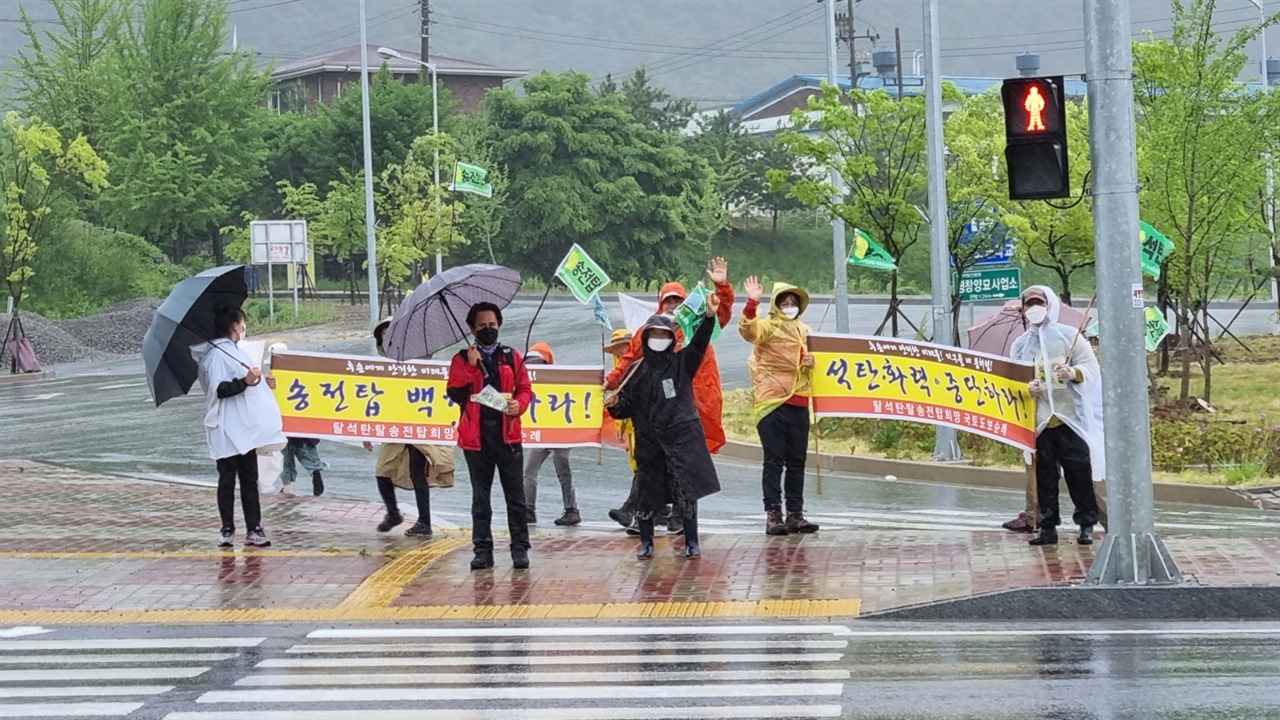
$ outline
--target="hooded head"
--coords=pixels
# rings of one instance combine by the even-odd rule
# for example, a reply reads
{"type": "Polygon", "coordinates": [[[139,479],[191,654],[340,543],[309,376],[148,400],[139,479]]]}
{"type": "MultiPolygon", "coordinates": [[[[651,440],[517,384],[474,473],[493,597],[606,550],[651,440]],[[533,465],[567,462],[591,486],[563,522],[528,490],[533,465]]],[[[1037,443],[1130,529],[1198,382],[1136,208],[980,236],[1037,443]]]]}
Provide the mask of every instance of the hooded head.
{"type": "Polygon", "coordinates": [[[771,295],[770,315],[776,317],[784,317],[790,319],[797,319],[803,316],[810,302],[809,296],[806,290],[786,283],[775,282],[771,295]],[[790,307],[794,307],[797,311],[792,315],[785,311],[784,305],[790,307]]]}
{"type": "Polygon", "coordinates": [[[658,314],[651,317],[642,328],[642,338],[645,355],[668,353],[674,351],[675,334],[677,326],[673,319],[665,315],[658,314]]]}
{"type": "Polygon", "coordinates": [[[678,307],[687,297],[687,293],[683,287],[679,282],[669,282],[664,285],[661,290],[658,297],[658,313],[660,314],[673,312],[675,307],[678,307]],[[663,308],[668,305],[671,307],[663,308]]]}
{"type": "Polygon", "coordinates": [[[549,344],[542,342],[538,342],[531,347],[524,357],[527,364],[554,364],[554,357],[549,344]]]}
{"type": "Polygon", "coordinates": [[[1051,288],[1041,285],[1035,285],[1025,289],[1021,296],[1022,312],[1028,323],[1034,326],[1041,326],[1058,322],[1060,313],[1061,305],[1059,298],[1051,288]],[[1044,308],[1043,317],[1037,308],[1044,308]]]}

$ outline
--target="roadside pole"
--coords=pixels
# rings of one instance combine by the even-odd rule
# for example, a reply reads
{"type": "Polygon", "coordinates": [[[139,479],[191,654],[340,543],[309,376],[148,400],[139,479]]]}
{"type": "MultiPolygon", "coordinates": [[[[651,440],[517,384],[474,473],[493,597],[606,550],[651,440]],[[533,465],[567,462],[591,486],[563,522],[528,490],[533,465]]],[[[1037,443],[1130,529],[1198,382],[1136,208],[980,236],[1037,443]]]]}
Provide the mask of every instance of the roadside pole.
{"type": "Polygon", "coordinates": [[[1106,536],[1089,571],[1087,583],[1100,585],[1177,583],[1182,579],[1175,563],[1154,530],[1154,510],[1151,468],[1150,421],[1146,388],[1147,372],[1144,339],[1144,298],[1140,260],[1137,168],[1129,0],[1083,0],[1084,4],[1095,244],[1100,330],[1107,343],[1101,359],[1106,431],[1105,436],[1109,521],[1106,536]]]}
{"type": "MultiPolygon", "coordinates": [[[[837,332],[843,334],[849,333],[848,286],[847,274],[848,270],[844,221],[838,216],[833,218],[834,303],[836,307],[836,324],[837,332]]],[[[827,20],[827,38],[828,82],[839,90],[837,50],[836,13],[835,3],[839,0],[826,0],[827,20]]],[[[833,166],[830,173],[831,183],[835,190],[837,203],[843,203],[845,192],[843,181],[839,170],[833,166]]],[[[851,83],[856,83],[856,78],[851,78],[851,83]]]]}
{"type": "MultiPolygon", "coordinates": [[[[931,249],[931,282],[933,343],[952,345],[952,323],[950,299],[950,270],[948,246],[948,212],[945,168],[941,87],[939,26],[937,0],[923,0],[926,88],[926,125],[929,213],[931,249]]],[[[937,426],[933,459],[937,461],[956,461],[961,457],[955,428],[937,426]]]]}

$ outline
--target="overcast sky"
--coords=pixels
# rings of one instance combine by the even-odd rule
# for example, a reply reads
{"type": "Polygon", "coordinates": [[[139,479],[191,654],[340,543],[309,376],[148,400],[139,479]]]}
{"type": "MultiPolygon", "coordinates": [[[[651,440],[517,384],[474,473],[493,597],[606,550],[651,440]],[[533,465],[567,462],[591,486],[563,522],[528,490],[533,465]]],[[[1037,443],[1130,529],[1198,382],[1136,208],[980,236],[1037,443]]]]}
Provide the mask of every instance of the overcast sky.
{"type": "MultiPolygon", "coordinates": [[[[667,90],[709,106],[732,104],[795,74],[826,73],[824,6],[813,0],[433,0],[433,52],[509,68],[583,71],[595,78],[628,73],[642,63],[667,90]]],[[[1041,52],[1044,74],[1084,72],[1081,0],[940,0],[944,73],[950,75],[1015,76],[1014,55],[1027,49],[1041,52]]],[[[229,0],[240,44],[284,60],[358,42],[358,0],[229,0]]],[[[877,46],[892,47],[895,27],[900,27],[906,71],[911,72],[913,52],[923,47],[920,0],[862,0],[854,10],[859,34],[879,34],[877,46]]],[[[416,50],[419,35],[418,0],[367,0],[369,43],[416,50]]],[[[16,21],[23,4],[31,17],[42,20],[53,16],[45,0],[0,0],[0,64],[25,44],[16,21]]],[[[1168,0],[1131,0],[1135,36],[1147,29],[1167,35],[1170,12],[1168,0]]],[[[1219,28],[1228,32],[1256,19],[1259,11],[1247,0],[1220,0],[1219,28]]],[[[1272,55],[1280,55],[1280,30],[1270,33],[1272,55]]],[[[1280,11],[1280,0],[1267,0],[1270,12],[1280,11]]],[[[871,50],[871,43],[860,38],[858,51],[871,50]]],[[[841,70],[847,70],[847,57],[842,49],[841,70]]]]}

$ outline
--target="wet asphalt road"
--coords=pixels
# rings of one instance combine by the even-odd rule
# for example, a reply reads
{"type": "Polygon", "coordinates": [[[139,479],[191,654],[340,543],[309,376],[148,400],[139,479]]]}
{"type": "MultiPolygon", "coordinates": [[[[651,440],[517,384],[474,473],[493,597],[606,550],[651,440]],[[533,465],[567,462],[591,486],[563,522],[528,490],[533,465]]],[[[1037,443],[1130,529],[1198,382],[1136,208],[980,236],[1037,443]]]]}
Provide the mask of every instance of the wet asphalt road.
{"type": "MultiPolygon", "coordinates": [[[[0,457],[34,459],[104,473],[213,486],[217,479],[202,431],[203,401],[198,389],[157,409],[150,399],[140,360],[127,360],[59,367],[57,379],[0,384],[0,457]]],[[[990,529],[1017,513],[1023,503],[1021,493],[828,476],[819,495],[813,472],[809,475],[806,511],[829,529],[869,527],[990,529]]],[[[605,513],[622,502],[629,488],[630,472],[622,452],[606,448],[598,457],[594,449],[578,449],[572,457],[578,501],[587,529],[616,529],[605,513]]],[[[700,504],[710,531],[758,531],[761,503],[758,466],[721,460],[717,462],[724,491],[700,504]]],[[[558,363],[600,364],[599,327],[590,323],[590,311],[571,300],[550,301],[540,314],[534,339],[551,342],[558,363]]],[[[1160,508],[1159,518],[1164,532],[1253,536],[1274,533],[1275,519],[1252,511],[1169,506],[1160,508]]],[[[324,473],[328,496],[380,502],[371,476],[373,457],[357,445],[324,441],[319,449],[332,468],[324,473]]],[[[470,494],[464,464],[459,457],[457,488],[432,492],[433,520],[439,526],[469,525],[470,494]]],[[[748,346],[733,332],[727,332],[715,343],[726,387],[745,386],[748,346]]],[[[549,530],[561,510],[559,487],[548,462],[539,481],[539,526],[549,530]]],[[[355,332],[351,338],[291,343],[292,349],[372,355],[372,342],[355,332]]],[[[520,348],[537,302],[517,300],[507,312],[504,340],[520,348]]],[[[252,339],[273,339],[273,332],[252,326],[252,339]]],[[[294,489],[301,494],[310,494],[310,482],[304,478],[294,489]]],[[[863,329],[865,315],[855,315],[855,332],[863,329]]],[[[498,527],[505,522],[496,506],[498,527]]],[[[406,492],[400,502],[413,505],[406,492]]]]}
{"type": "Polygon", "coordinates": [[[1280,717],[1280,626],[1257,624],[1124,624],[1044,625],[996,623],[978,625],[849,623],[831,624],[734,622],[617,624],[599,621],[570,627],[533,623],[482,626],[409,624],[341,626],[288,625],[161,626],[64,629],[0,641],[0,717],[98,716],[151,720],[479,720],[653,720],[659,718],[821,718],[1043,720],[1259,720],[1280,717]]]}

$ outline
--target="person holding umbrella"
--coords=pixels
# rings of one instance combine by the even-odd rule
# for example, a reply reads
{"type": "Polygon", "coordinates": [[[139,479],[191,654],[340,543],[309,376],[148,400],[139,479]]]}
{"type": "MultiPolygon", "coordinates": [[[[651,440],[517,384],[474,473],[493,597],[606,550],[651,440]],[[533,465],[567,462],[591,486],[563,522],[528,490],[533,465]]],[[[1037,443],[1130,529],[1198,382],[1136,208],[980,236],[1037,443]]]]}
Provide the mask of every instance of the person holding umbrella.
{"type": "Polygon", "coordinates": [[[447,383],[448,397],[461,408],[457,431],[458,445],[463,450],[470,474],[473,492],[472,512],[474,557],[470,565],[474,571],[494,567],[491,496],[495,470],[499,476],[506,504],[513,567],[526,570],[530,565],[528,551],[530,546],[522,472],[524,459],[520,418],[533,401],[533,392],[524,359],[520,352],[499,342],[499,333],[503,322],[501,309],[495,303],[484,301],[471,305],[465,321],[476,341],[458,352],[452,360],[447,383]]]}
{"type": "Polygon", "coordinates": [[[245,544],[252,547],[267,547],[271,544],[262,528],[258,481],[258,448],[286,444],[279,408],[271,391],[275,386],[274,377],[264,377],[261,371],[237,345],[247,334],[245,315],[239,307],[216,304],[213,309],[214,340],[191,347],[191,355],[198,365],[198,376],[207,400],[204,423],[211,458],[216,461],[218,472],[217,499],[222,528],[218,547],[232,547],[235,533],[234,508],[235,485],[238,476],[244,518],[247,528],[245,544]]]}

